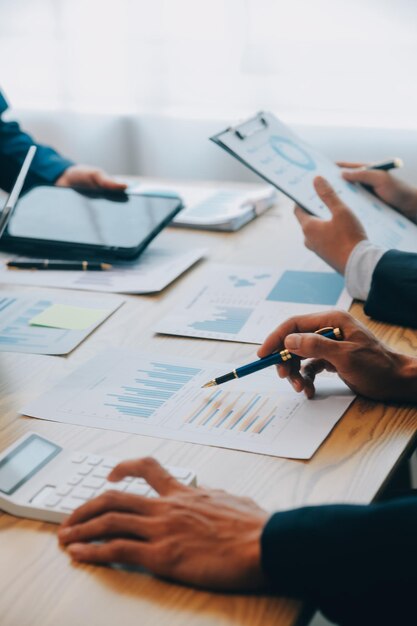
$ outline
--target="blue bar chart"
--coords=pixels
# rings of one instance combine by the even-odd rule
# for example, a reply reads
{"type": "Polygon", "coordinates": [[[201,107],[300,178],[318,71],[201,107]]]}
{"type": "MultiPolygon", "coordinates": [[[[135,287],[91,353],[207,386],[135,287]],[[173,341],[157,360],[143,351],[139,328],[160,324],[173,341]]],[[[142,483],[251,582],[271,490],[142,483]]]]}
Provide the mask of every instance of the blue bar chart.
{"type": "Polygon", "coordinates": [[[213,308],[211,319],[200,321],[196,321],[190,324],[189,327],[206,332],[224,333],[234,335],[240,332],[247,321],[253,312],[254,309],[238,307],[217,306],[213,308]]]}
{"type": "Polygon", "coordinates": [[[162,408],[172,397],[201,372],[201,369],[160,362],[151,362],[148,367],[136,370],[135,376],[130,383],[121,386],[119,391],[106,394],[105,406],[114,408],[119,414],[139,418],[152,418],[158,410],[162,408]]]}

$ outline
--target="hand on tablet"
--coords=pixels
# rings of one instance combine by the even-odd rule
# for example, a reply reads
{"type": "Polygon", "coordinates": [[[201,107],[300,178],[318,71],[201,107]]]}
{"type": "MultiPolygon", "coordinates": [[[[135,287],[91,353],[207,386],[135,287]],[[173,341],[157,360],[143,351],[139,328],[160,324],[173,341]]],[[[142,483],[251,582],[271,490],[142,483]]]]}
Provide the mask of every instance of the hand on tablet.
{"type": "Polygon", "coordinates": [[[407,217],[411,219],[415,220],[417,216],[417,190],[397,178],[387,171],[366,169],[366,164],[345,162],[338,162],[339,167],[343,168],[342,176],[346,181],[362,183],[372,187],[373,191],[385,202],[389,204],[407,217]]]}
{"type": "Polygon", "coordinates": [[[331,220],[324,220],[310,215],[298,206],[295,207],[295,214],[301,225],[305,238],[305,246],[313,251],[340,273],[344,273],[347,261],[354,247],[361,241],[367,238],[366,232],[360,222],[353,213],[339,198],[327,181],[321,177],[315,177],[314,185],[316,192],[329,209],[332,215],[331,220]]]}
{"type": "Polygon", "coordinates": [[[108,191],[124,191],[128,185],[117,181],[102,170],[95,167],[84,165],[73,165],[68,168],[57,180],[55,183],[57,186],[72,187],[84,187],[90,189],[102,189],[108,191]]]}

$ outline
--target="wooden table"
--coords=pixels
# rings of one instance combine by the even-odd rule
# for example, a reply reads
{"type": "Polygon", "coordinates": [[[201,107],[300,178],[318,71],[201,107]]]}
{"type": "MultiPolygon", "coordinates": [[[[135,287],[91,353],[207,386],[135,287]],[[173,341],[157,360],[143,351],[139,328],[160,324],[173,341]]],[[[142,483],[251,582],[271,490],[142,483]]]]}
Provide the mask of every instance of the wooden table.
{"type": "MultiPolygon", "coordinates": [[[[253,358],[256,347],[243,344],[154,336],[151,330],[156,318],[165,314],[184,294],[198,285],[202,262],[158,296],[126,297],[126,304],[67,358],[0,353],[0,450],[30,429],[71,448],[124,457],[154,455],[162,462],[193,467],[197,471],[199,482],[255,498],[260,505],[271,511],[303,505],[336,502],[369,503],[414,444],[417,422],[417,411],[411,406],[390,406],[361,399],[355,402],[311,460],[303,462],[216,448],[34,420],[22,417],[19,408],[106,347],[124,346],[128,348],[149,349],[189,357],[242,363],[253,358]]],[[[303,621],[303,606],[295,601],[259,596],[212,594],[161,581],[147,575],[100,567],[73,565],[57,544],[55,526],[11,517],[3,514],[0,518],[0,621],[3,626],[118,626],[148,626],[292,625],[303,621]]],[[[302,250],[302,237],[288,201],[280,198],[279,205],[234,235],[173,230],[167,236],[180,237],[186,246],[205,245],[210,250],[205,265],[214,261],[242,264],[288,265],[302,250]]],[[[410,354],[417,352],[417,333],[411,330],[375,323],[364,316],[361,305],[355,304],[351,311],[391,346],[410,354]]]]}

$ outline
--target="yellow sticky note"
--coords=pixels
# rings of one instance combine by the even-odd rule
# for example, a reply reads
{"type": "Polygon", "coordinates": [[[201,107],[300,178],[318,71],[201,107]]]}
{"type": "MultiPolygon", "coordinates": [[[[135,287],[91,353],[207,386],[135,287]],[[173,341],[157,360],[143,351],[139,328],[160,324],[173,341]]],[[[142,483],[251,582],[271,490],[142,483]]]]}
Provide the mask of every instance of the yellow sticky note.
{"type": "Polygon", "coordinates": [[[105,309],[100,309],[80,307],[61,304],[55,304],[50,307],[30,320],[29,324],[33,326],[37,326],[73,330],[83,330],[88,328],[100,321],[110,312],[105,309]]]}

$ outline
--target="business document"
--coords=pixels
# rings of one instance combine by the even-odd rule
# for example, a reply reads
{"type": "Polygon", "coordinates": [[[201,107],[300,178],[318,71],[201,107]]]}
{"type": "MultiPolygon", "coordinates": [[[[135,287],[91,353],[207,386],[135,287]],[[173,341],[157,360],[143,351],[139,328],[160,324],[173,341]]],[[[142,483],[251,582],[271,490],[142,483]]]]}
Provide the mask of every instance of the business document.
{"type": "Polygon", "coordinates": [[[204,338],[249,343],[261,344],[269,333],[279,324],[292,316],[320,312],[325,308],[337,308],[348,309],[352,301],[344,286],[344,277],[333,271],[315,271],[305,268],[278,270],[271,267],[241,266],[213,264],[202,273],[198,289],[194,290],[182,303],[156,324],[154,331],[165,334],[204,338]]]}
{"type": "Polygon", "coordinates": [[[195,443],[283,457],[305,459],[310,458],[346,410],[355,397],[336,375],[317,377],[317,398],[308,401],[303,394],[296,394],[287,382],[277,378],[274,368],[210,389],[202,389],[202,384],[237,365],[180,359],[172,356],[142,353],[117,349],[108,351],[94,358],[39,398],[23,408],[22,412],[29,417],[195,443]]]}
{"type": "MultiPolygon", "coordinates": [[[[114,264],[112,270],[102,271],[67,271],[45,270],[37,271],[25,270],[9,271],[5,265],[11,256],[3,254],[0,258],[3,262],[0,266],[0,282],[5,284],[22,285],[105,292],[110,293],[141,294],[160,292],[167,286],[201,259],[206,253],[206,248],[192,248],[186,249],[182,246],[175,243],[160,244],[158,240],[148,247],[137,261],[114,264]]],[[[25,260],[22,256],[18,260],[25,260]]]]}
{"type": "MultiPolygon", "coordinates": [[[[12,292],[0,291],[0,352],[14,352],[53,355],[63,355],[69,353],[106,319],[123,304],[124,300],[119,297],[105,297],[101,298],[81,296],[76,297],[62,295],[58,296],[45,293],[22,295],[12,292]],[[70,324],[64,324],[57,322],[60,327],[49,326],[36,323],[39,318],[58,305],[67,306],[69,311],[76,309],[84,313],[84,318],[90,317],[91,321],[81,325],[78,329],[70,328],[70,324]]],[[[55,323],[52,319],[51,324],[55,323]]]]}
{"type": "Polygon", "coordinates": [[[341,169],[328,158],[306,143],[277,118],[269,112],[259,114],[236,128],[232,128],[211,138],[216,143],[222,147],[267,181],[283,192],[301,206],[314,215],[326,219],[330,219],[330,212],[315,192],[313,185],[314,178],[319,175],[327,179],[341,199],[359,218],[372,242],[386,248],[395,248],[406,251],[417,252],[417,226],[412,222],[390,207],[361,185],[347,182],[341,177],[341,169]]]}

